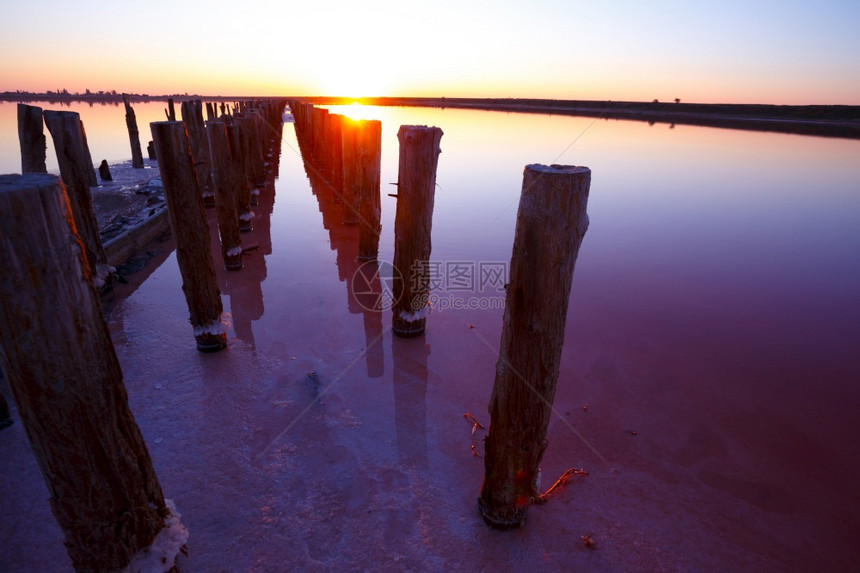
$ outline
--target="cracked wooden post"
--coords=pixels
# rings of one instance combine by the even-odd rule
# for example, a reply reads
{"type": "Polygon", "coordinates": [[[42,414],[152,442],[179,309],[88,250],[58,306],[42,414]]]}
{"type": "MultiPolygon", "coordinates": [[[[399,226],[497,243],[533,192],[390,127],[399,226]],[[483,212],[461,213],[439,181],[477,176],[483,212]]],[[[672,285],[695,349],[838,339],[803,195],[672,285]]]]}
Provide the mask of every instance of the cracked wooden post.
{"type": "Polygon", "coordinates": [[[131,106],[128,94],[124,93],[122,95],[125,110],[125,114],[132,155],[132,168],[143,168],[144,166],[138,127],[134,110],[131,106]]]}
{"type": "MultiPolygon", "coordinates": [[[[353,203],[357,211],[356,219],[359,226],[359,250],[358,259],[363,260],[372,260],[377,258],[381,223],[380,179],[381,167],[381,122],[377,120],[359,120],[357,124],[355,167],[356,181],[353,203]]],[[[349,208],[345,206],[344,212],[349,208]]]]}
{"type": "Polygon", "coordinates": [[[403,125],[399,128],[398,137],[400,145],[397,202],[395,221],[395,241],[394,266],[404,279],[394,282],[392,330],[396,335],[407,337],[417,336],[425,330],[426,318],[429,311],[431,232],[436,180],[436,173],[442,130],[437,127],[403,125]]]}
{"type": "Polygon", "coordinates": [[[203,116],[201,99],[192,101],[182,101],[181,106],[181,115],[185,126],[193,157],[194,166],[205,207],[215,207],[215,194],[211,180],[210,154],[203,116]]]}
{"type": "Polygon", "coordinates": [[[236,208],[236,201],[233,184],[233,178],[227,132],[225,123],[221,121],[209,121],[206,126],[212,169],[212,178],[216,196],[216,205],[222,256],[226,270],[239,270],[243,268],[242,257],[242,250],[238,216],[236,208]]]}
{"type": "Polygon", "coordinates": [[[42,108],[21,103],[17,103],[17,109],[18,131],[21,155],[22,174],[29,173],[46,173],[46,138],[44,134],[42,114],[42,108]]]}
{"type": "Polygon", "coordinates": [[[23,425],[48,488],[52,511],[64,534],[66,547],[76,571],[119,571],[163,529],[169,512],[145,443],[128,405],[122,372],[78,236],[73,225],[65,189],[58,178],[48,174],[0,175],[0,258],[5,266],[0,281],[0,365],[6,374],[23,425]]]}
{"type": "Polygon", "coordinates": [[[87,259],[94,274],[94,281],[97,287],[103,287],[113,269],[108,264],[106,255],[100,237],[97,220],[93,209],[90,188],[93,184],[90,179],[95,177],[95,171],[91,160],[79,114],[75,112],[46,110],[43,114],[45,121],[54,143],[61,175],[70,201],[76,227],[85,247],[87,259]]]}
{"type": "Polygon", "coordinates": [[[183,281],[182,287],[188,306],[198,350],[205,352],[219,351],[227,346],[227,326],[223,321],[223,308],[211,251],[210,234],[184,123],[178,122],[154,122],[150,124],[157,155],[171,227],[176,245],[176,256],[183,281]]]}
{"type": "Polygon", "coordinates": [[[485,473],[479,501],[480,512],[488,525],[500,529],[513,529],[523,524],[528,505],[541,497],[536,487],[540,463],[547,445],[546,437],[558,378],[572,276],[580,245],[588,226],[587,205],[591,173],[587,167],[529,165],[525,167],[516,225],[499,356],[489,408],[490,425],[485,442],[485,473]]]}

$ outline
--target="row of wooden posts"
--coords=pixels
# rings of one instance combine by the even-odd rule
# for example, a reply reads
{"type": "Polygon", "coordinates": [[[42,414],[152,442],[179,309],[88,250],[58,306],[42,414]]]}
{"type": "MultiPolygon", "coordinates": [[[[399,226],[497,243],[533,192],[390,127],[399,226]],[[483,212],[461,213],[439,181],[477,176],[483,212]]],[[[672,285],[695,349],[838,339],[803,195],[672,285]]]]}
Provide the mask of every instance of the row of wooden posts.
{"type": "MultiPolygon", "coordinates": [[[[322,179],[318,187],[327,190],[343,203],[343,224],[359,224],[359,258],[371,260],[377,257],[380,232],[380,188],[381,122],[374,120],[355,120],[306,103],[292,101],[291,106],[295,119],[297,136],[311,179],[322,179]]],[[[404,125],[398,130],[399,160],[396,200],[394,256],[393,267],[397,275],[392,282],[392,330],[397,336],[414,337],[424,332],[429,309],[430,262],[432,218],[436,185],[436,175],[442,131],[439,127],[404,125]]]]}
{"type": "MultiPolygon", "coordinates": [[[[76,229],[65,186],[53,175],[0,176],[0,255],[4,261],[0,307],[0,340],[3,362],[23,422],[51,492],[52,509],[64,531],[75,568],[83,570],[120,568],[162,529],[168,511],[143,440],[129,409],[121,371],[103,318],[87,249],[76,229]],[[35,227],[43,232],[38,241],[24,240],[35,227]],[[83,451],[93,463],[79,463],[83,451]],[[93,444],[111,444],[111,448],[92,449],[93,444]]],[[[508,528],[522,524],[528,504],[540,498],[537,482],[557,382],[573,266],[589,221],[585,212],[591,172],[583,167],[530,165],[525,168],[507,293],[502,340],[490,408],[491,424],[485,444],[485,474],[479,504],[484,519],[493,527],[508,528]]],[[[284,101],[245,105],[194,126],[203,108],[192,101],[183,112],[187,122],[154,122],[151,126],[195,338],[200,350],[220,350],[226,341],[205,210],[205,196],[215,196],[225,268],[239,268],[231,258],[242,245],[235,239],[254,190],[267,184],[256,177],[277,132],[284,101]]],[[[361,257],[375,257],[379,239],[379,128],[371,121],[353,138],[351,122],[319,108],[292,102],[301,149],[332,194],[346,203],[344,224],[358,224],[372,231],[361,257]]],[[[400,126],[394,266],[415,273],[415,261],[429,261],[433,199],[441,129],[421,126],[400,126]]],[[[425,328],[428,280],[400,280],[392,323],[395,334],[418,336],[425,328]]],[[[85,139],[79,118],[67,131],[85,139]]]]}
{"type": "MultiPolygon", "coordinates": [[[[209,352],[226,348],[226,326],[222,317],[223,310],[209,238],[209,230],[204,208],[207,204],[216,207],[222,259],[227,270],[234,271],[243,269],[241,233],[253,230],[253,207],[264,190],[273,186],[273,181],[267,179],[267,164],[271,158],[273,146],[280,144],[284,99],[254,103],[242,102],[233,112],[204,122],[201,101],[182,102],[184,122],[172,121],[152,122],[151,129],[176,246],[176,256],[183,282],[183,288],[198,349],[209,352]]],[[[208,114],[212,114],[212,106],[207,106],[208,114]]]]}
{"type": "MultiPolygon", "coordinates": [[[[543,498],[538,490],[538,480],[559,372],[572,275],[581,242],[588,227],[587,204],[591,174],[587,167],[533,164],[525,166],[506,299],[502,336],[490,408],[491,423],[485,443],[485,476],[479,499],[480,512],[489,525],[504,530],[522,525],[528,505],[543,498]]],[[[436,127],[401,126],[398,132],[399,149],[394,269],[401,272],[401,280],[393,282],[392,331],[405,338],[420,335],[425,328],[429,290],[429,263],[436,174],[442,130],[436,127]]],[[[368,233],[361,236],[361,256],[376,256],[379,237],[379,191],[378,162],[373,177],[354,179],[355,165],[368,169],[356,156],[378,157],[378,122],[354,120],[305,103],[291,102],[299,142],[314,189],[326,190],[344,203],[343,224],[350,224],[353,215],[368,233]],[[356,153],[354,141],[365,145],[356,153]]]]}
{"type": "MultiPolygon", "coordinates": [[[[128,406],[122,373],[102,311],[93,255],[81,232],[78,215],[93,216],[91,202],[76,202],[71,189],[79,190],[82,200],[88,200],[93,164],[86,151],[86,139],[80,117],[74,112],[51,112],[25,106],[27,149],[44,147],[44,138],[32,146],[29,135],[42,128],[35,115],[43,116],[55,141],[62,178],[44,173],[44,157],[26,174],[0,176],[0,260],[4,261],[0,282],[0,364],[7,377],[19,415],[48,486],[52,510],[63,532],[73,565],[77,571],[118,571],[155,539],[170,514],[143,438],[128,406]]],[[[280,147],[284,101],[243,102],[206,126],[206,141],[227,139],[230,125],[239,126],[226,150],[230,157],[193,155],[191,122],[156,122],[152,124],[171,219],[183,281],[196,280],[196,273],[211,271],[215,292],[203,303],[189,294],[196,284],[183,284],[200,350],[219,349],[227,336],[213,327],[206,328],[209,314],[194,314],[214,300],[220,305],[198,173],[210,166],[216,193],[222,185],[220,207],[236,213],[237,195],[251,196],[253,189],[272,188],[280,147]],[[203,244],[209,268],[195,259],[203,244]]],[[[9,419],[6,401],[0,402],[0,425],[9,419]]],[[[201,107],[193,101],[185,109],[188,119],[201,107]]],[[[238,229],[240,217],[237,213],[229,223],[238,229]]]]}

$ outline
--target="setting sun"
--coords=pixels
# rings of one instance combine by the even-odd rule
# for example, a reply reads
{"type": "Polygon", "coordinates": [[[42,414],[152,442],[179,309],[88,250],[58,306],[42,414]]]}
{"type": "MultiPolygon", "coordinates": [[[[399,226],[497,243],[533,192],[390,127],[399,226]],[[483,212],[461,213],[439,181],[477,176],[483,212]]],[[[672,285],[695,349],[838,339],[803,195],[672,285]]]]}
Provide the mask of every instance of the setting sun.
{"type": "Polygon", "coordinates": [[[382,119],[384,109],[377,106],[370,106],[364,105],[356,101],[348,105],[342,106],[333,106],[332,110],[345,116],[353,120],[378,120],[382,119]]]}

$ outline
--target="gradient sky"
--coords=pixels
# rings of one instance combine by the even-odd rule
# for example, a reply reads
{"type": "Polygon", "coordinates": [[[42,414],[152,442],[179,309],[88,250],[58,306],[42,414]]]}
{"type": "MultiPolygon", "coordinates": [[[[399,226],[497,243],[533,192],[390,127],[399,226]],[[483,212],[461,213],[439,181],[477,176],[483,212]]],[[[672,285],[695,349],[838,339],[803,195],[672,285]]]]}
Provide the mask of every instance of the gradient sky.
{"type": "Polygon", "coordinates": [[[367,95],[513,97],[663,101],[801,104],[860,104],[860,2],[856,0],[732,0],[704,3],[689,0],[573,1],[437,0],[431,3],[387,0],[306,2],[147,0],[70,2],[66,0],[0,0],[0,90],[112,90],[151,94],[196,93],[206,95],[367,95]]]}

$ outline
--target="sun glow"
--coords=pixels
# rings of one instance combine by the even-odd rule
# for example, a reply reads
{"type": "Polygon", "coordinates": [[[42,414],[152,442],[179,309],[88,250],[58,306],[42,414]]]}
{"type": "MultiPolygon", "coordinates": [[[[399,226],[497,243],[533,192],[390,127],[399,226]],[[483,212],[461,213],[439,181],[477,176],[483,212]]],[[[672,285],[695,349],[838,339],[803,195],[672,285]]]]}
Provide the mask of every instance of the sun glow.
{"type": "Polygon", "coordinates": [[[380,107],[364,105],[357,101],[348,105],[340,106],[333,106],[332,111],[343,115],[355,121],[364,120],[380,120],[382,115],[380,107]]]}

